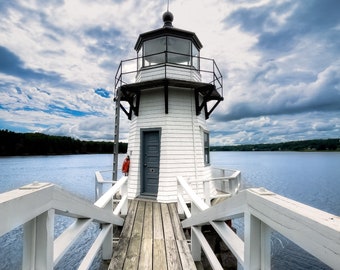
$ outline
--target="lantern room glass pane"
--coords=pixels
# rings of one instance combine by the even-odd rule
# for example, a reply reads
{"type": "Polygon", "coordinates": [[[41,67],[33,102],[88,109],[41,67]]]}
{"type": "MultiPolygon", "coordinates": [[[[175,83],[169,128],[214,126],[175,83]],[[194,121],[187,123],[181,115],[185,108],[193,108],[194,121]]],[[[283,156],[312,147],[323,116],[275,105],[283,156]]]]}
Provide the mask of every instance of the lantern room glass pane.
{"type": "Polygon", "coordinates": [[[155,39],[149,40],[144,42],[144,66],[148,66],[160,64],[165,62],[166,41],[166,37],[161,37],[155,39]]]}
{"type": "Polygon", "coordinates": [[[143,53],[142,47],[137,53],[137,59],[138,57],[137,64],[137,69],[139,70],[142,66],[142,61],[143,63],[142,58],[143,60],[142,55],[142,51],[143,53]]]}
{"type": "Polygon", "coordinates": [[[199,60],[199,50],[195,47],[197,46],[192,45],[192,63],[193,67],[194,67],[198,70],[200,69],[199,60]]]}
{"type": "Polygon", "coordinates": [[[191,52],[191,44],[190,40],[173,37],[168,37],[168,45],[167,49],[168,53],[168,62],[170,63],[174,63],[184,65],[189,65],[191,64],[190,60],[191,52]]]}

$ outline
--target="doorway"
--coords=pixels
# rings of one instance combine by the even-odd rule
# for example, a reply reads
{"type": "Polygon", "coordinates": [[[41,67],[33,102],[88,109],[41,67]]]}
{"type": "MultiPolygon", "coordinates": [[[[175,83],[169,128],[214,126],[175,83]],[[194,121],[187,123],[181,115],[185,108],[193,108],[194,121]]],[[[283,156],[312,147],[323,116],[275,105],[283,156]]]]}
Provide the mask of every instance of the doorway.
{"type": "Polygon", "coordinates": [[[158,192],[159,178],[160,149],[160,137],[161,129],[145,129],[141,131],[141,140],[142,144],[141,149],[141,177],[142,175],[141,184],[141,195],[145,196],[149,196],[156,197],[158,192]]]}

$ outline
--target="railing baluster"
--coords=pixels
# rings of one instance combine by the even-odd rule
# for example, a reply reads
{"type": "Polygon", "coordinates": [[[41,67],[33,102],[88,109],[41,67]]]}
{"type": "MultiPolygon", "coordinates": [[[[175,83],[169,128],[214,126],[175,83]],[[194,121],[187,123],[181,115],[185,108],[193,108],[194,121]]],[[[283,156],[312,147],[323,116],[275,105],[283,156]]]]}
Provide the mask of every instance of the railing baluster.
{"type": "Polygon", "coordinates": [[[54,211],[55,210],[51,209],[25,223],[23,227],[24,229],[23,257],[22,269],[47,269],[45,270],[53,269],[53,251],[54,229],[54,211]]]}

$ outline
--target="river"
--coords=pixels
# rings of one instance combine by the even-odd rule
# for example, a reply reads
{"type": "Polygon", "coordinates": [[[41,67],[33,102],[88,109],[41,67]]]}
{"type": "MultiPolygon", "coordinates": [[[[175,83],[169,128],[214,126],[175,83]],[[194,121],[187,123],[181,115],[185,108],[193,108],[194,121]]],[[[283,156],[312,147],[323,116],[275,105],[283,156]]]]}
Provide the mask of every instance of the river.
{"type": "MultiPolygon", "coordinates": [[[[211,162],[214,167],[236,169],[241,171],[243,180],[242,187],[264,187],[276,193],[339,216],[340,212],[340,152],[211,152],[211,162]]],[[[43,182],[52,182],[77,195],[93,202],[94,198],[94,172],[98,170],[110,170],[112,166],[112,155],[67,155],[63,156],[6,157],[0,158],[0,193],[5,192],[36,181],[43,182]]],[[[279,234],[274,233],[272,237],[272,269],[330,269],[279,234]]],[[[0,237],[0,269],[21,269],[22,239],[22,227],[0,237]]],[[[84,255],[86,250],[85,245],[89,247],[99,229],[94,223],[74,245],[71,252],[67,253],[55,269],[75,269],[84,255]]],[[[73,219],[56,216],[56,225],[55,236],[59,235],[72,221],[73,219]]],[[[98,269],[100,264],[100,255],[90,269],[98,269]]],[[[236,227],[242,222],[235,220],[236,227]]],[[[120,163],[124,156],[122,155],[120,159],[120,163]]]]}

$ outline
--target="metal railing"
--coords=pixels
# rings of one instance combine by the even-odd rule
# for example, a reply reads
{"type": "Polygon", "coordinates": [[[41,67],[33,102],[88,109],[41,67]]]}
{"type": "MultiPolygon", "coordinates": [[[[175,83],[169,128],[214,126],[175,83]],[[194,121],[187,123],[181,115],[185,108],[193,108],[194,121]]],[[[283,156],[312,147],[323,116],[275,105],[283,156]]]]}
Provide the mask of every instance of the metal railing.
{"type": "Polygon", "coordinates": [[[128,206],[127,193],[127,177],[124,176],[113,186],[107,191],[93,204],[86,200],[79,198],[55,185],[50,183],[40,183],[36,182],[12,191],[0,194],[0,210],[2,223],[0,221],[0,236],[1,236],[23,224],[24,235],[23,240],[23,254],[22,269],[52,269],[57,264],[72,245],[92,222],[99,223],[101,231],[83,259],[78,269],[89,269],[99,250],[102,249],[102,258],[106,260],[111,259],[113,248],[112,238],[113,232],[113,225],[122,226],[124,221],[118,214],[126,215],[128,206]],[[75,218],[75,221],[54,240],[54,218],[55,214],[75,218]],[[122,198],[114,210],[112,208],[112,198],[117,192],[121,192],[122,198]]]}
{"type": "Polygon", "coordinates": [[[178,177],[178,202],[179,212],[184,212],[187,218],[182,223],[183,228],[191,228],[191,240],[192,254],[195,261],[201,261],[201,248],[204,251],[213,269],[223,269],[220,263],[200,229],[202,225],[210,224],[237,259],[239,268],[247,269],[271,269],[271,234],[275,230],[329,266],[335,269],[339,268],[340,240],[340,221],[338,217],[328,213],[286,198],[262,188],[252,188],[241,191],[226,200],[210,207],[192,189],[183,177],[178,177]],[[240,217],[244,218],[244,241],[224,221],[240,217]],[[190,210],[184,198],[184,194],[190,197],[190,210]]]}
{"type": "Polygon", "coordinates": [[[202,57],[186,55],[168,51],[141,57],[133,58],[121,61],[115,76],[115,89],[118,89],[122,85],[134,83],[139,81],[154,80],[156,76],[144,76],[141,80],[141,74],[151,70],[155,70],[158,69],[158,78],[164,78],[190,80],[199,81],[205,83],[213,84],[221,96],[223,96],[223,77],[214,59],[202,57]],[[200,63],[195,66],[191,64],[182,64],[169,61],[168,55],[174,55],[187,56],[193,58],[192,62],[200,63]],[[146,57],[150,57],[152,56],[161,56],[159,57],[165,61],[146,66],[141,66],[140,64],[146,57]],[[185,75],[190,74],[190,77],[185,75]]]}

